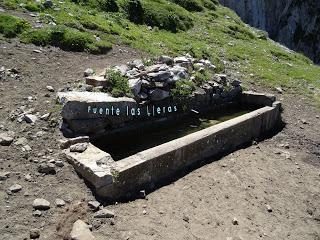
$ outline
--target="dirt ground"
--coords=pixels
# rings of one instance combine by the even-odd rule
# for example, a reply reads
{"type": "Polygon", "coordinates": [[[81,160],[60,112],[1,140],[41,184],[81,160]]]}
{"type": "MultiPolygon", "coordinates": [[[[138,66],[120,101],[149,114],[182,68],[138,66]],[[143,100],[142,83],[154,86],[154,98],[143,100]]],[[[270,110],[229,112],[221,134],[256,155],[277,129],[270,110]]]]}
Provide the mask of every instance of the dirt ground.
{"type": "MultiPolygon", "coordinates": [[[[80,218],[92,225],[93,233],[98,240],[112,239],[117,240],[200,240],[224,239],[228,240],[245,239],[279,239],[320,240],[320,110],[313,107],[304,97],[284,94],[277,97],[282,100],[284,109],[283,118],[286,123],[285,128],[274,136],[249,147],[235,152],[192,171],[181,178],[148,194],[146,199],[140,199],[125,203],[117,203],[106,207],[116,212],[115,218],[104,221],[93,219],[93,213],[87,207],[87,202],[94,199],[92,192],[85,183],[65,160],[61,158],[57,140],[61,138],[57,125],[59,121],[58,108],[55,102],[55,93],[50,93],[46,88],[47,84],[53,86],[56,90],[67,85],[79,84],[83,79],[83,71],[87,68],[101,69],[114,64],[123,63],[143,55],[124,47],[117,47],[107,55],[97,56],[81,53],[67,53],[55,48],[44,48],[40,54],[32,50],[40,48],[30,45],[21,45],[14,41],[10,43],[0,42],[0,67],[17,68],[20,79],[9,78],[0,82],[0,132],[10,130],[15,132],[15,141],[22,137],[27,138],[27,144],[33,149],[28,153],[22,151],[22,147],[14,144],[8,147],[0,146],[0,172],[11,172],[9,179],[0,182],[0,239],[7,240],[29,239],[29,230],[35,228],[40,228],[40,239],[60,240],[70,232],[73,222],[80,218]],[[10,120],[10,114],[23,105],[26,110],[33,109],[41,115],[53,111],[49,121],[39,120],[33,125],[10,120]],[[37,168],[41,161],[47,161],[52,159],[65,161],[65,165],[53,175],[45,175],[38,173],[37,168]],[[51,204],[50,210],[43,212],[40,217],[33,216],[32,204],[34,199],[39,197],[47,199],[51,204]],[[15,183],[22,185],[21,192],[11,193],[7,189],[15,183]],[[63,208],[55,206],[54,202],[58,197],[67,202],[63,208]],[[237,220],[237,225],[233,225],[233,219],[237,220]],[[24,178],[29,174],[32,178],[24,178]]],[[[263,91],[273,92],[273,89],[267,89],[256,83],[253,88],[263,91]]]]}

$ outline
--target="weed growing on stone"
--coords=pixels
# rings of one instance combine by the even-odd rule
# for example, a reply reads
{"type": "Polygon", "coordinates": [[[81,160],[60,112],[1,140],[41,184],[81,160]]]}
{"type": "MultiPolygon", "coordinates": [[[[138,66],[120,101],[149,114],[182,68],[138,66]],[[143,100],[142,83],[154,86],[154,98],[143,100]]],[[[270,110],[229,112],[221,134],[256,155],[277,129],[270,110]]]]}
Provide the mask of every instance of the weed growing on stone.
{"type": "Polygon", "coordinates": [[[113,97],[122,97],[126,96],[133,97],[133,96],[129,87],[127,78],[123,77],[119,72],[111,70],[107,70],[106,75],[108,79],[108,86],[107,91],[111,93],[113,97]]]}

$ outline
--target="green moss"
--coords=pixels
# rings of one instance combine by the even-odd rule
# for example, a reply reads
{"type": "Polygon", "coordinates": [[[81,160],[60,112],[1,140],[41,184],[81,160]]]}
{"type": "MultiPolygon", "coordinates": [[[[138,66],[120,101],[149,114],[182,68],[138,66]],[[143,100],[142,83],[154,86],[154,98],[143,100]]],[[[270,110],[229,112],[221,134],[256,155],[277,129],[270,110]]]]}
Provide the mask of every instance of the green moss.
{"type": "Polygon", "coordinates": [[[30,26],[28,22],[17,17],[5,14],[0,14],[0,33],[2,34],[6,37],[11,38],[15,37],[20,34],[27,29],[31,27],[30,26]]]}
{"type": "Polygon", "coordinates": [[[127,96],[132,97],[131,89],[130,88],[128,84],[128,79],[124,77],[118,72],[112,70],[108,70],[106,73],[106,75],[108,78],[108,86],[107,91],[111,93],[113,97],[122,97],[127,96]]]}

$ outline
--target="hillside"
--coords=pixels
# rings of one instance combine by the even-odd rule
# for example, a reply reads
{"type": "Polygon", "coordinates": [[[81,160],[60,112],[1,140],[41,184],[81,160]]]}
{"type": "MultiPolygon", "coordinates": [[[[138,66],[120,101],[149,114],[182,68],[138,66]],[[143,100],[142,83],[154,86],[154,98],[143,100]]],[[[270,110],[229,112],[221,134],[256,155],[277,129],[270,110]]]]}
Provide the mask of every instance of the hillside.
{"type": "Polygon", "coordinates": [[[283,44],[291,49],[301,52],[310,57],[315,62],[319,64],[320,62],[320,17],[320,2],[316,0],[307,0],[303,1],[297,0],[282,0],[254,1],[223,0],[219,1],[224,5],[232,9],[247,23],[257,28],[267,31],[272,39],[283,44]]]}
{"type": "Polygon", "coordinates": [[[217,71],[222,72],[229,68],[233,72],[239,72],[241,79],[247,82],[253,81],[258,84],[282,88],[289,93],[297,93],[310,96],[319,104],[319,83],[320,68],[312,64],[310,60],[275,43],[267,38],[264,32],[246,26],[234,12],[221,6],[216,0],[193,0],[185,1],[173,0],[169,1],[163,0],[152,1],[121,0],[117,1],[111,0],[87,0],[45,1],[43,4],[26,0],[4,0],[1,4],[7,11],[0,14],[0,31],[5,38],[19,37],[20,41],[26,43],[31,43],[42,46],[50,45],[57,46],[65,50],[76,51],[86,51],[96,54],[106,53],[116,44],[127,45],[145,52],[152,56],[163,54],[176,55],[180,53],[189,53],[198,58],[206,58],[212,61],[217,67],[217,71]]]}

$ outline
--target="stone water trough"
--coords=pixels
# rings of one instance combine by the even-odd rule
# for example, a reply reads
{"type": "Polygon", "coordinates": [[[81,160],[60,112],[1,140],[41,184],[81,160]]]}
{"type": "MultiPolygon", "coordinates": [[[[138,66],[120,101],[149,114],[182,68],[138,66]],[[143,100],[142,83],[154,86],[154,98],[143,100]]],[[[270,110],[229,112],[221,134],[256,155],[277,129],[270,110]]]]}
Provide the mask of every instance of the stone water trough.
{"type": "Polygon", "coordinates": [[[96,194],[104,199],[113,200],[131,197],[155,184],[171,179],[178,173],[204,159],[232,151],[264,135],[274,131],[281,122],[281,104],[271,95],[252,92],[242,92],[241,88],[230,80],[229,94],[223,94],[216,82],[197,90],[187,102],[177,102],[170,98],[162,99],[158,101],[140,102],[136,99],[124,97],[116,98],[101,92],[80,92],[75,91],[58,93],[58,101],[63,104],[62,115],[68,133],[74,137],[62,141],[61,146],[67,159],[79,174],[92,185],[96,194]],[[246,112],[202,128],[160,141],[152,136],[161,136],[162,129],[168,133],[171,125],[181,127],[186,119],[195,118],[203,113],[222,112],[227,108],[238,109],[247,109],[246,112]],[[129,146],[124,143],[129,139],[133,139],[130,144],[135,142],[138,137],[142,140],[142,145],[131,151],[129,146]],[[144,142],[140,135],[153,134],[160,131],[160,135],[151,135],[151,139],[146,137],[144,141],[155,141],[153,145],[144,142]],[[124,154],[116,155],[113,150],[118,146],[124,154]],[[100,142],[108,142],[107,148],[100,142]]]}

